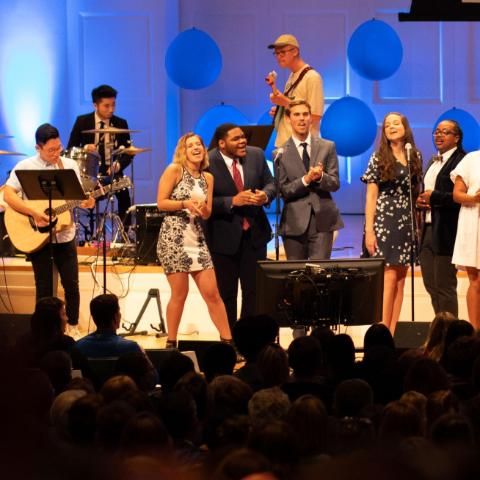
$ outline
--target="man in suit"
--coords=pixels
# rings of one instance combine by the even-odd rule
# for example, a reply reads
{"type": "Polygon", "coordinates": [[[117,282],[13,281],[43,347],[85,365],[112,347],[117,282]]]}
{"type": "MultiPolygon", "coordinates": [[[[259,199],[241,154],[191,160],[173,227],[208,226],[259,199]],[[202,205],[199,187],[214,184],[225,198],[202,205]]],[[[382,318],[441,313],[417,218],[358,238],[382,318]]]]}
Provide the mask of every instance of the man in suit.
{"type": "Polygon", "coordinates": [[[247,146],[247,141],[244,133],[236,124],[221,124],[215,131],[214,138],[217,147],[209,152],[209,170],[214,176],[213,204],[212,213],[207,225],[207,239],[215,269],[220,293],[225,304],[231,329],[237,319],[237,304],[238,284],[240,280],[242,295],[241,317],[255,314],[256,292],[255,279],[256,261],[266,259],[267,244],[271,239],[271,226],[262,207],[275,197],[274,181],[265,159],[263,151],[259,148],[247,146]]]}
{"type": "MultiPolygon", "coordinates": [[[[103,176],[109,176],[113,173],[115,177],[123,176],[124,169],[130,165],[133,157],[129,155],[117,155],[112,165],[111,158],[111,151],[122,146],[128,147],[130,143],[130,137],[129,133],[116,134],[114,139],[110,134],[90,133],[84,133],[85,130],[100,129],[111,127],[128,129],[128,124],[126,120],[114,115],[116,104],[117,91],[109,85],[101,85],[91,90],[94,112],[78,116],[72,129],[67,148],[78,147],[83,147],[85,151],[98,156],[100,161],[99,174],[103,176]]],[[[125,224],[129,224],[126,213],[131,205],[129,190],[121,190],[116,193],[118,204],[118,214],[125,224]]]]}
{"type": "Polygon", "coordinates": [[[444,120],[438,124],[433,134],[435,144],[439,154],[433,157],[427,167],[424,179],[425,188],[423,193],[417,198],[417,206],[425,211],[425,220],[419,257],[424,285],[430,296],[435,313],[446,311],[458,316],[457,284],[456,269],[452,262],[453,251],[457,229],[457,225],[460,205],[454,202],[452,193],[454,184],[450,178],[450,174],[466,154],[462,147],[463,133],[458,123],[452,120],[444,120]]]}
{"type": "Polygon", "coordinates": [[[331,255],[334,231],[343,228],[343,222],[330,192],[339,190],[338,160],[334,143],[330,141],[315,137],[310,132],[312,119],[310,105],[304,100],[290,102],[286,112],[287,119],[292,129],[292,135],[283,147],[283,153],[279,163],[279,186],[284,202],[280,224],[280,228],[287,259],[328,259],[331,255]]]}

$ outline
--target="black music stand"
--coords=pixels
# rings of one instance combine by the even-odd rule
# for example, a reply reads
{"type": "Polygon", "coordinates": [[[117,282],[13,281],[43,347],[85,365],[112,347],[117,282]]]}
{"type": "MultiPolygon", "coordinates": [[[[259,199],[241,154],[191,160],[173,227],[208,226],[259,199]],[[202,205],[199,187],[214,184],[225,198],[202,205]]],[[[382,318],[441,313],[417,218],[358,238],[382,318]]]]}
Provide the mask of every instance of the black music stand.
{"type": "MultiPolygon", "coordinates": [[[[265,150],[270,140],[274,127],[271,123],[268,125],[249,125],[239,126],[245,134],[247,141],[247,145],[251,146],[255,146],[265,150]]],[[[210,150],[217,147],[214,137],[213,137],[210,142],[208,149],[210,150]]]]}
{"type": "Polygon", "coordinates": [[[88,198],[84,191],[74,170],[72,169],[56,169],[54,170],[18,170],[15,172],[20,183],[23,191],[29,200],[48,200],[48,208],[46,212],[49,216],[49,248],[52,280],[51,291],[53,297],[54,286],[53,232],[55,225],[51,225],[54,214],[52,207],[52,200],[83,200],[88,198]]]}

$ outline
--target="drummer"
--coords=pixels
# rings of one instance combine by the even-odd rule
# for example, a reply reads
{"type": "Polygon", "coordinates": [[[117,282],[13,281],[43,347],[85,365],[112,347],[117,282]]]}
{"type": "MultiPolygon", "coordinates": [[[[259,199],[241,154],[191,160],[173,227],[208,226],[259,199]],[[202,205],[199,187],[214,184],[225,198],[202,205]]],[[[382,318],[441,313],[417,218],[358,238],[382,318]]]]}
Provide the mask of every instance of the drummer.
{"type": "MultiPolygon", "coordinates": [[[[128,124],[126,120],[114,115],[116,104],[117,91],[109,85],[100,85],[92,90],[91,94],[94,108],[94,112],[78,116],[71,132],[67,148],[82,147],[86,152],[99,155],[100,159],[99,175],[104,176],[112,176],[116,177],[123,176],[124,169],[129,166],[132,160],[133,155],[116,155],[112,164],[111,151],[122,146],[128,147],[130,143],[130,133],[123,133],[113,136],[109,134],[91,133],[84,133],[85,130],[100,129],[111,127],[128,129],[128,124]]],[[[130,216],[127,212],[131,205],[129,190],[116,191],[118,206],[118,213],[125,226],[130,226],[130,216]]]]}

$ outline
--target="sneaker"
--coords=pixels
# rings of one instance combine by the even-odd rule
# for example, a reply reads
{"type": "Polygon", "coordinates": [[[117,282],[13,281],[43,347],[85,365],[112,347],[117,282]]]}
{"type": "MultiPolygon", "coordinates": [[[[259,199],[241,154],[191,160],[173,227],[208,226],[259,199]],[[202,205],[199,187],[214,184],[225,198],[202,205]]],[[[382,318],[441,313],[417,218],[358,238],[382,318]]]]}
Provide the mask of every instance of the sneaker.
{"type": "Polygon", "coordinates": [[[75,339],[76,340],[80,339],[82,336],[82,335],[79,329],[78,324],[73,325],[69,324],[68,323],[66,334],[75,339]]]}

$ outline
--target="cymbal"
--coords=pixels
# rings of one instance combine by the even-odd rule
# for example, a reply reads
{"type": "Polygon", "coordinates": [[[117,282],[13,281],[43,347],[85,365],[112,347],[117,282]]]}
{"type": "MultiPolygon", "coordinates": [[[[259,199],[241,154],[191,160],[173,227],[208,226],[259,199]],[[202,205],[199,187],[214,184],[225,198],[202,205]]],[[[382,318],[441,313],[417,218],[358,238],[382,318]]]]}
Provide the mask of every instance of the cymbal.
{"type": "Polygon", "coordinates": [[[140,153],[147,152],[153,150],[150,148],[140,148],[132,145],[130,146],[125,148],[121,150],[121,154],[132,155],[136,155],[140,153]]]}
{"type": "Polygon", "coordinates": [[[12,135],[4,134],[0,134],[0,138],[14,138],[14,136],[12,135]]]}
{"type": "Polygon", "coordinates": [[[115,134],[130,133],[134,133],[139,132],[139,130],[135,130],[127,129],[112,127],[108,127],[101,129],[97,129],[83,130],[82,133],[92,133],[96,134],[97,133],[102,134],[100,133],[109,134],[115,134]]]}
{"type": "Polygon", "coordinates": [[[0,150],[0,155],[4,155],[21,156],[25,156],[26,154],[18,152],[7,151],[5,150],[0,150]]]}

